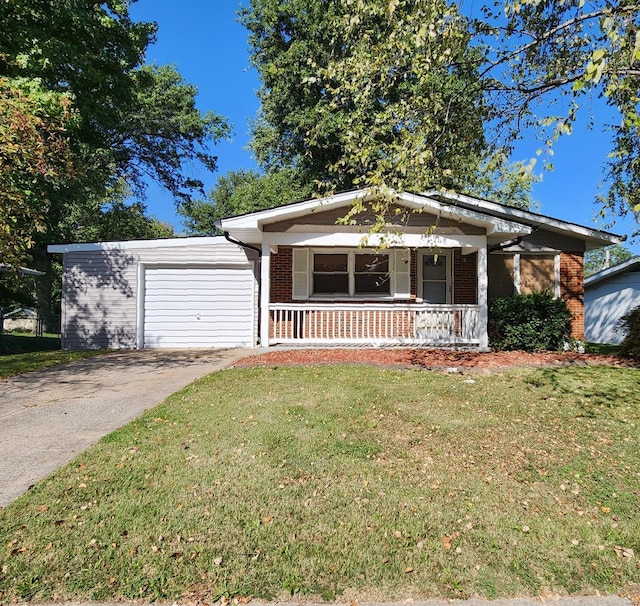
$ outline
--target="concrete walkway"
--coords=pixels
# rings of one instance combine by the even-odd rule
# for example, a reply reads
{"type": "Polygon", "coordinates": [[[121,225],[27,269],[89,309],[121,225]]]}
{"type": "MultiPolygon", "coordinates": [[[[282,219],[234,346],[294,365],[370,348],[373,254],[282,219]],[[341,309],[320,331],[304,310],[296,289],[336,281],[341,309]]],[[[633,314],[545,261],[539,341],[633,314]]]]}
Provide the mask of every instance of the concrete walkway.
{"type": "Polygon", "coordinates": [[[72,459],[103,436],[127,423],[199,377],[227,367],[236,360],[250,354],[252,350],[142,350],[115,352],[39,371],[28,373],[0,381],[0,508],[10,503],[32,485],[72,459]]]}

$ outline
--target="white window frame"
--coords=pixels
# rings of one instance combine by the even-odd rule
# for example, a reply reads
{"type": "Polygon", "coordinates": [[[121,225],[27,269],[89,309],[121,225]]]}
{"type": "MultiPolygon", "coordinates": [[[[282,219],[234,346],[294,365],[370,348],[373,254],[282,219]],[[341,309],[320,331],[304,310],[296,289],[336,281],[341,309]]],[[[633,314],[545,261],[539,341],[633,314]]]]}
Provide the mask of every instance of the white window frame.
{"type": "Polygon", "coordinates": [[[359,249],[337,248],[335,249],[311,249],[309,257],[309,275],[308,273],[310,299],[315,300],[340,300],[344,299],[357,300],[391,300],[394,298],[393,293],[393,285],[391,279],[391,273],[393,258],[393,250],[376,251],[375,249],[359,249]],[[316,254],[347,254],[348,293],[333,293],[329,294],[315,293],[313,291],[314,258],[316,254]],[[376,254],[385,255],[388,259],[388,264],[389,270],[388,274],[389,288],[389,293],[382,294],[370,293],[355,293],[355,257],[359,254],[376,254]]]}
{"type": "Polygon", "coordinates": [[[554,291],[553,293],[555,298],[560,298],[561,294],[561,252],[543,251],[536,252],[524,253],[516,253],[513,255],[514,267],[514,286],[517,293],[521,295],[520,268],[520,262],[522,257],[539,256],[554,256],[554,291]]]}
{"type": "Polygon", "coordinates": [[[444,256],[447,258],[446,289],[446,304],[451,304],[453,299],[453,255],[451,250],[448,250],[440,252],[435,252],[427,250],[423,250],[418,252],[418,260],[417,262],[418,268],[417,300],[424,303],[424,295],[423,291],[424,287],[423,272],[423,258],[426,256],[431,256],[435,255],[444,256]]]}

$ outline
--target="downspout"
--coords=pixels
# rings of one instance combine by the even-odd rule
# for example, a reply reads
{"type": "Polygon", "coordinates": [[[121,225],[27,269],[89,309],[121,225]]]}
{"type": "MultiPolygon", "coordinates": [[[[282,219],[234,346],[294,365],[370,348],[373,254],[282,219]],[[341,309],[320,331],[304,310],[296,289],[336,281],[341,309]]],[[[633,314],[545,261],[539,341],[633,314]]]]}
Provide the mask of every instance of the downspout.
{"type": "Polygon", "coordinates": [[[244,248],[252,250],[258,253],[258,256],[261,257],[262,255],[262,250],[259,248],[236,239],[231,236],[228,231],[223,231],[223,236],[224,234],[225,239],[231,243],[238,245],[244,248]]]}
{"type": "MultiPolygon", "coordinates": [[[[256,252],[258,256],[258,277],[261,273],[262,253],[261,249],[252,245],[243,242],[231,236],[228,231],[223,231],[223,235],[226,240],[231,243],[246,249],[251,250],[256,252]]],[[[261,316],[260,309],[262,286],[260,279],[258,279],[258,315],[257,330],[258,336],[261,334],[260,329],[260,320],[261,316]]]]}

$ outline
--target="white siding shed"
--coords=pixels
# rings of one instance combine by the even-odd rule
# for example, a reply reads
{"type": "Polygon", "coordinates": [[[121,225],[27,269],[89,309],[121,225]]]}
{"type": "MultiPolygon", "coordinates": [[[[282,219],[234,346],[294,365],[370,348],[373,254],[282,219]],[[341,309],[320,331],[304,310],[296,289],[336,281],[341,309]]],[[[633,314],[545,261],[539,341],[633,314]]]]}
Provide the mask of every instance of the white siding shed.
{"type": "Polygon", "coordinates": [[[617,328],[621,318],[634,308],[640,306],[640,257],[635,257],[623,263],[612,267],[591,276],[585,280],[585,337],[587,341],[598,343],[617,344],[621,343],[624,338],[624,333],[617,328]]]}

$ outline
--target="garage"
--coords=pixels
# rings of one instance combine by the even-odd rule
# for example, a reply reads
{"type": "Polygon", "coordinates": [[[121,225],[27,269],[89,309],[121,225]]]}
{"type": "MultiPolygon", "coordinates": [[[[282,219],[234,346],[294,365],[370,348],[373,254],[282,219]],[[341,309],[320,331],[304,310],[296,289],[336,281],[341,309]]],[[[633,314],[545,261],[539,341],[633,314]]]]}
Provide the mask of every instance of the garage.
{"type": "Polygon", "coordinates": [[[49,252],[63,254],[62,313],[62,345],[63,349],[208,348],[255,348],[258,339],[259,253],[254,249],[234,243],[221,236],[195,237],[115,242],[80,243],[49,246],[49,252]]]}
{"type": "Polygon", "coordinates": [[[143,292],[143,303],[141,327],[143,348],[223,347],[251,347],[255,341],[255,306],[254,293],[255,283],[251,265],[222,265],[196,266],[164,265],[160,266],[145,266],[141,288],[143,292]]]}

